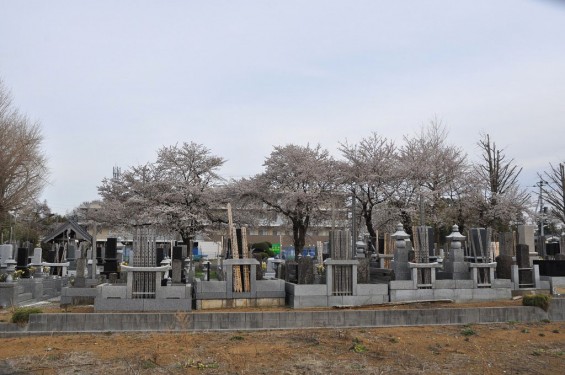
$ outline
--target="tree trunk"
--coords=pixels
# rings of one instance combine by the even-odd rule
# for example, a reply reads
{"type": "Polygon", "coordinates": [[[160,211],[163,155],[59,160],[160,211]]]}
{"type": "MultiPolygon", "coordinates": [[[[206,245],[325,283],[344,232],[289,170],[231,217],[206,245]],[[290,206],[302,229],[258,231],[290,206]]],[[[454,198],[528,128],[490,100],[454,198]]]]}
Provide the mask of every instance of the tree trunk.
{"type": "Polygon", "coordinates": [[[293,219],[293,240],[295,251],[295,259],[297,259],[302,252],[304,248],[305,244],[305,235],[307,230],[307,226],[299,219],[293,219]]]}

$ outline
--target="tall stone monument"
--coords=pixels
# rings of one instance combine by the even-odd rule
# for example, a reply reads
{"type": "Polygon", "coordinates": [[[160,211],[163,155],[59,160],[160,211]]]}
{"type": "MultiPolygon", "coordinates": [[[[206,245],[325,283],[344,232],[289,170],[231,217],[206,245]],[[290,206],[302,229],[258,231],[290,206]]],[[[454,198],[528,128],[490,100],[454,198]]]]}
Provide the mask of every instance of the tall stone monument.
{"type": "Polygon", "coordinates": [[[396,243],[394,254],[393,263],[393,269],[395,277],[395,280],[411,280],[411,271],[409,267],[411,248],[408,244],[410,236],[404,231],[403,225],[400,223],[397,225],[396,232],[390,236],[396,243]]]}

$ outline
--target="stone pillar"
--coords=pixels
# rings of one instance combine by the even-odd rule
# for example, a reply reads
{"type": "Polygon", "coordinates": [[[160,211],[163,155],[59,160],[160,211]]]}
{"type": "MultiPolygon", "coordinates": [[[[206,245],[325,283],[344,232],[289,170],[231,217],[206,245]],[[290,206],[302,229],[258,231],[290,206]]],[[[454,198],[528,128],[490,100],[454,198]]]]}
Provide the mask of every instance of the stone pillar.
{"type": "Polygon", "coordinates": [[[397,224],[397,231],[391,236],[396,242],[396,247],[394,252],[393,265],[393,269],[395,276],[395,280],[411,280],[411,273],[409,267],[409,254],[410,250],[407,246],[406,240],[409,239],[409,235],[405,232],[401,223],[397,224]]]}

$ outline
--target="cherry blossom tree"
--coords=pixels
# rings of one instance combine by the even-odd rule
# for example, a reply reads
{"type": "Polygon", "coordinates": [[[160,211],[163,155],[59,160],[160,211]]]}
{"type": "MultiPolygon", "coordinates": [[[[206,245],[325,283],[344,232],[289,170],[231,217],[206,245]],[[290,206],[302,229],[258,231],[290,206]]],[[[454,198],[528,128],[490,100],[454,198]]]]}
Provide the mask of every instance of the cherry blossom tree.
{"type": "Polygon", "coordinates": [[[374,132],[370,136],[363,138],[357,145],[346,142],[340,144],[340,150],[345,160],[340,169],[342,180],[344,184],[360,209],[360,215],[373,244],[373,248],[376,249],[377,231],[398,222],[399,218],[397,209],[390,206],[390,202],[395,196],[400,183],[398,172],[398,151],[393,141],[392,141],[374,132]]]}
{"type": "Polygon", "coordinates": [[[285,146],[276,146],[264,163],[265,171],[249,179],[243,179],[239,181],[242,197],[256,202],[264,208],[263,212],[267,211],[284,216],[288,219],[292,227],[294,245],[296,254],[300,254],[304,247],[308,229],[313,222],[328,217],[332,199],[341,198],[336,194],[337,178],[337,172],[335,162],[328,152],[319,145],[312,147],[289,144],[285,146]]]}
{"type": "MultiPolygon", "coordinates": [[[[436,229],[436,236],[440,235],[439,230],[448,231],[453,223],[453,212],[455,212],[456,198],[461,192],[464,178],[468,169],[467,156],[460,147],[449,144],[447,139],[448,131],[440,120],[434,119],[415,136],[404,136],[404,143],[400,149],[400,164],[401,174],[404,178],[404,185],[399,189],[400,193],[398,201],[400,206],[406,212],[405,217],[410,213],[410,220],[415,221],[419,213],[421,224],[432,224],[436,229]]],[[[406,223],[405,227],[409,228],[410,223],[406,223]]]]}
{"type": "Polygon", "coordinates": [[[104,208],[111,214],[109,219],[124,225],[139,225],[148,224],[160,227],[164,230],[178,233],[184,242],[188,244],[197,233],[203,233],[209,223],[217,219],[213,217],[215,197],[215,187],[223,181],[216,171],[226,162],[223,158],[211,154],[210,150],[200,144],[186,142],[181,145],[166,146],[158,150],[157,161],[136,167],[132,167],[114,178],[103,180],[99,192],[103,199],[104,208]]]}

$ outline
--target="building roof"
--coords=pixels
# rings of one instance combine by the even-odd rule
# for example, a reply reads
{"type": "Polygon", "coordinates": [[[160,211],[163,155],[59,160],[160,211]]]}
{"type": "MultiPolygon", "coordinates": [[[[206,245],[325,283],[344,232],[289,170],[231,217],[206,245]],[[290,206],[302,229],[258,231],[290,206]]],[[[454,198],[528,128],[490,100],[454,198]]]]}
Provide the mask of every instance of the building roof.
{"type": "Polygon", "coordinates": [[[76,222],[71,220],[66,221],[68,222],[62,224],[52,232],[44,237],[43,242],[49,242],[60,241],[70,239],[74,239],[79,241],[85,241],[92,242],[92,236],[82,227],[76,222]]]}

